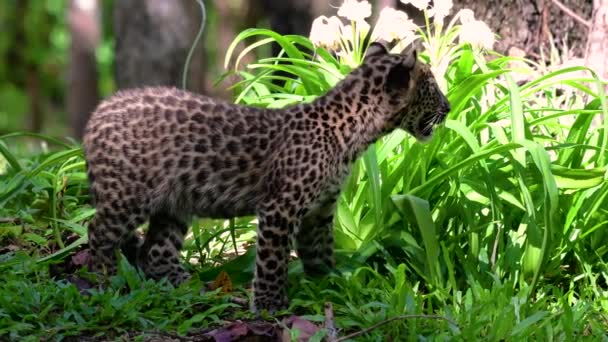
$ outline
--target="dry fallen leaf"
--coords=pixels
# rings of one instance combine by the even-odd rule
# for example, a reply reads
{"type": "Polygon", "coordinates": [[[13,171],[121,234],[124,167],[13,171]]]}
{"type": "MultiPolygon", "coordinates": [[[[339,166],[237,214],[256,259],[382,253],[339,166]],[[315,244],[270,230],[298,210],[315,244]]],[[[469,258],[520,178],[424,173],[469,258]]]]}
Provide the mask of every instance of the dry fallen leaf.
{"type": "Polygon", "coordinates": [[[216,289],[221,288],[221,292],[225,294],[231,293],[233,291],[233,287],[232,282],[229,276],[225,271],[221,271],[215,279],[212,285],[211,286],[211,290],[215,290],[216,289]]]}
{"type": "Polygon", "coordinates": [[[211,331],[208,335],[214,338],[215,342],[230,342],[235,341],[244,337],[248,334],[249,330],[246,323],[238,321],[232,323],[225,327],[211,331]]]}
{"type": "Polygon", "coordinates": [[[320,330],[320,327],[319,327],[310,321],[303,319],[298,316],[293,315],[283,320],[283,324],[288,328],[283,330],[283,342],[291,342],[290,330],[299,330],[298,342],[305,342],[309,340],[312,336],[320,330]]]}
{"type": "Polygon", "coordinates": [[[212,337],[215,342],[251,341],[277,341],[277,330],[273,323],[262,321],[245,322],[241,321],[235,321],[224,327],[216,329],[206,334],[206,336],[212,337]]]}
{"type": "Polygon", "coordinates": [[[81,267],[84,266],[89,265],[90,257],[90,251],[89,249],[85,249],[78,252],[71,257],[72,264],[77,267],[81,267]]]}

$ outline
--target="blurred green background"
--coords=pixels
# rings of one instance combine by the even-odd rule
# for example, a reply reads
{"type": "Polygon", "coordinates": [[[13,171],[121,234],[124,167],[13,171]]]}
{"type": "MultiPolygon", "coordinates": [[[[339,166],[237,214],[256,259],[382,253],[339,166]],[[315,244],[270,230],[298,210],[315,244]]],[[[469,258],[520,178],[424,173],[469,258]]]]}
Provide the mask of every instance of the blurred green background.
{"type": "MultiPolygon", "coordinates": [[[[50,1],[8,0],[0,3],[0,134],[25,130],[65,137],[78,137],[88,114],[100,99],[123,87],[160,83],[179,85],[178,71],[182,70],[187,52],[201,23],[200,8],[195,0],[139,0],[118,2],[111,0],[54,0],[50,1]],[[167,65],[160,65],[158,60],[165,60],[167,65]],[[131,74],[131,69],[140,67],[131,74]]],[[[226,71],[222,64],[226,49],[238,32],[251,27],[270,28],[282,34],[308,35],[312,20],[319,15],[331,13],[336,4],[323,0],[217,0],[204,2],[207,16],[203,38],[193,58],[189,76],[189,89],[226,98],[231,97],[227,87],[236,80],[231,77],[216,85],[219,78],[226,71]]],[[[494,1],[494,6],[487,6],[486,1],[472,0],[454,1],[454,14],[459,8],[470,7],[480,19],[486,21],[501,37],[495,50],[508,55],[514,47],[532,59],[548,53],[550,44],[567,47],[564,58],[580,56],[583,52],[587,33],[585,27],[550,4],[516,4],[506,0],[494,1]],[[539,15],[542,11],[551,14],[546,21],[539,15]],[[539,28],[548,28],[549,32],[539,33],[539,28]],[[518,27],[517,31],[504,26],[518,27]]],[[[384,6],[394,6],[405,11],[418,22],[422,19],[412,6],[396,0],[371,0],[376,15],[384,6]]],[[[562,1],[585,17],[590,17],[592,2],[583,0],[562,1]]],[[[257,48],[249,61],[259,58],[259,53],[277,55],[276,45],[272,51],[257,48]]]]}

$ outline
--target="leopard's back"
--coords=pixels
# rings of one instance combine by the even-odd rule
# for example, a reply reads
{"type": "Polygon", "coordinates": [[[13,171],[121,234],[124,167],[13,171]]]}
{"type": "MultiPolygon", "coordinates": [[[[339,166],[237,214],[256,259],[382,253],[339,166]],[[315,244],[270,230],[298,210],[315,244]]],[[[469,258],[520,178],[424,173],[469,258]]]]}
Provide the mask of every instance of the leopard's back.
{"type": "Polygon", "coordinates": [[[92,193],[97,206],[116,207],[115,201],[119,200],[135,210],[154,212],[162,209],[184,217],[194,214],[209,217],[228,217],[253,214],[261,193],[261,182],[268,169],[267,162],[279,136],[280,118],[273,111],[233,105],[214,99],[173,88],[154,87],[123,91],[104,101],[93,114],[87,126],[84,139],[85,152],[92,193]]]}

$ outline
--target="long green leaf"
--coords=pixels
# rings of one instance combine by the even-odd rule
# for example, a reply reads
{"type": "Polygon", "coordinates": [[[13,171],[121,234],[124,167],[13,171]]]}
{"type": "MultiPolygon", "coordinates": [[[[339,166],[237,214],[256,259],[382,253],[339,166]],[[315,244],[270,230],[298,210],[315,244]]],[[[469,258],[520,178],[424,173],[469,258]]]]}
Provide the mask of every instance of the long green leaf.
{"type": "Polygon", "coordinates": [[[417,226],[421,234],[425,248],[429,277],[435,287],[440,288],[444,287],[441,275],[439,271],[439,264],[437,263],[439,256],[439,244],[429,205],[427,201],[412,195],[394,195],[392,198],[394,204],[404,217],[408,218],[411,222],[417,226]]]}

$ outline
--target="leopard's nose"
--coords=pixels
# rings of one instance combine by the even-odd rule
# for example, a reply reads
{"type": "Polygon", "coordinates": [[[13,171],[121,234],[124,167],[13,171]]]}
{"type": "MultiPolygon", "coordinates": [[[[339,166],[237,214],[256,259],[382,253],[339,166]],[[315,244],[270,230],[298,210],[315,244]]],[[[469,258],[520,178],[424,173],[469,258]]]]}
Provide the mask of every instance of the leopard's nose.
{"type": "Polygon", "coordinates": [[[446,98],[443,98],[440,109],[445,114],[449,113],[451,109],[451,108],[450,104],[446,98]]]}

